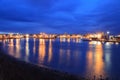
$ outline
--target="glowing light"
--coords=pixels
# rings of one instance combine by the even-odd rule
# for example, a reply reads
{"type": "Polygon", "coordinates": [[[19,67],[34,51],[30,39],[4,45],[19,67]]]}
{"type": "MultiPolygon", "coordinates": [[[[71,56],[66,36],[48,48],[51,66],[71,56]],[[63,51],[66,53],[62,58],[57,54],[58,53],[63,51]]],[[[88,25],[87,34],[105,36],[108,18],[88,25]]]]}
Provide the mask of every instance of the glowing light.
{"type": "Polygon", "coordinates": [[[107,34],[110,34],[109,30],[108,32],[107,30],[107,34]]]}
{"type": "Polygon", "coordinates": [[[89,44],[100,45],[101,45],[101,42],[97,41],[92,41],[90,42],[89,43],[89,44]]]}
{"type": "Polygon", "coordinates": [[[101,38],[103,36],[101,34],[97,34],[97,38],[101,38]]]}
{"type": "Polygon", "coordinates": [[[106,45],[109,46],[112,44],[115,44],[112,42],[106,42],[106,45]]]}
{"type": "Polygon", "coordinates": [[[97,42],[98,45],[101,45],[101,42],[97,42]]]}
{"type": "Polygon", "coordinates": [[[3,37],[3,35],[0,35],[0,39],[4,38],[3,37]]]}
{"type": "Polygon", "coordinates": [[[10,32],[9,37],[13,37],[13,33],[11,33],[10,32]]]}
{"type": "Polygon", "coordinates": [[[33,38],[37,38],[37,34],[36,36],[34,33],[33,38]]]}
{"type": "Polygon", "coordinates": [[[111,44],[108,42],[106,42],[106,45],[109,46],[111,44]]]}
{"type": "Polygon", "coordinates": [[[24,35],[27,37],[25,38],[29,38],[29,34],[24,35]]]}
{"type": "Polygon", "coordinates": [[[114,44],[118,45],[120,43],[117,42],[114,44]]]}
{"type": "Polygon", "coordinates": [[[97,41],[92,41],[90,42],[88,43],[90,44],[97,44],[97,41]]]}

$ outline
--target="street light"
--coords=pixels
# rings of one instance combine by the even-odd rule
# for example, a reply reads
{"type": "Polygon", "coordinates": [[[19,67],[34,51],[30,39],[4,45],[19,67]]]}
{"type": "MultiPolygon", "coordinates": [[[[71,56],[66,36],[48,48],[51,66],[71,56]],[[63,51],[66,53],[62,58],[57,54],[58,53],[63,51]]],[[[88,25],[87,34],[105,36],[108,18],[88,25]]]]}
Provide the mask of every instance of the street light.
{"type": "Polygon", "coordinates": [[[110,32],[108,30],[107,32],[107,40],[109,40],[109,36],[110,32]]]}
{"type": "Polygon", "coordinates": [[[108,32],[107,30],[107,34],[110,34],[109,30],[108,32]]]}

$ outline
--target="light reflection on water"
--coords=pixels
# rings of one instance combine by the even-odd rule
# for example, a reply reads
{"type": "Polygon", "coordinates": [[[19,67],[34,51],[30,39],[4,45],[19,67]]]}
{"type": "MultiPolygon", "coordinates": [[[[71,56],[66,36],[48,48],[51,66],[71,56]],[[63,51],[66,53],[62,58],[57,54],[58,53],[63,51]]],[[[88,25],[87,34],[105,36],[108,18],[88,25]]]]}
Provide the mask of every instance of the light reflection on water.
{"type": "Polygon", "coordinates": [[[34,37],[34,41],[33,50],[34,55],[36,52],[36,39],[34,37]]]}
{"type": "Polygon", "coordinates": [[[43,39],[39,39],[39,54],[38,52],[39,56],[39,61],[44,62],[46,51],[46,47],[45,40],[43,39]]]}
{"type": "Polygon", "coordinates": [[[52,58],[52,52],[53,54],[52,49],[52,40],[50,38],[49,42],[49,46],[48,55],[48,62],[51,62],[52,58]]]}
{"type": "Polygon", "coordinates": [[[15,54],[16,52],[15,57],[19,58],[20,56],[20,47],[21,49],[20,43],[20,39],[16,39],[15,42],[16,40],[15,49],[16,47],[15,51],[16,49],[15,54]]]}
{"type": "Polygon", "coordinates": [[[87,60],[88,58],[87,62],[88,61],[87,69],[87,73],[85,74],[89,73],[91,74],[88,75],[88,76],[92,74],[101,75],[105,76],[104,66],[103,53],[103,48],[101,43],[99,43],[99,42],[93,45],[93,43],[92,45],[90,41],[89,45],[90,43],[89,48],[89,50],[87,54],[87,60]],[[90,73],[90,72],[91,72],[92,73],[90,73]]]}
{"type": "Polygon", "coordinates": [[[27,52],[25,52],[28,57],[29,53],[29,38],[26,38],[25,50],[27,52]]]}
{"type": "Polygon", "coordinates": [[[114,75],[112,76],[120,75],[120,73],[118,72],[120,69],[120,63],[119,65],[120,56],[119,52],[120,46],[112,43],[104,43],[94,41],[92,42],[81,42],[81,40],[79,39],[64,39],[56,40],[48,39],[50,40],[42,39],[31,39],[27,38],[25,39],[16,39],[2,40],[4,49],[8,52],[9,56],[10,55],[25,61],[33,63],[38,65],[42,65],[58,70],[67,72],[78,75],[87,76],[91,77],[95,75],[97,76],[101,75],[105,76],[109,76],[114,75]],[[114,65],[115,63],[118,65],[117,67],[114,65]]]}

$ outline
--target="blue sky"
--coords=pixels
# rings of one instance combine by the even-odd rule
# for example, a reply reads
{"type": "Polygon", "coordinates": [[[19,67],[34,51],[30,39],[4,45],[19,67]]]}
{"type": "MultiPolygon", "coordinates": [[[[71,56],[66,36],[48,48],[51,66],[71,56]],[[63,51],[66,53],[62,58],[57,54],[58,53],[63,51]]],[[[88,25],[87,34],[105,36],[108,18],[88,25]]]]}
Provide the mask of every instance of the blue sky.
{"type": "Polygon", "coordinates": [[[118,0],[0,0],[0,31],[3,32],[11,32],[30,33],[37,33],[41,32],[52,33],[65,33],[63,32],[72,33],[86,33],[91,32],[104,31],[104,32],[109,30],[110,32],[118,34],[119,32],[120,34],[120,1],[118,0]]]}

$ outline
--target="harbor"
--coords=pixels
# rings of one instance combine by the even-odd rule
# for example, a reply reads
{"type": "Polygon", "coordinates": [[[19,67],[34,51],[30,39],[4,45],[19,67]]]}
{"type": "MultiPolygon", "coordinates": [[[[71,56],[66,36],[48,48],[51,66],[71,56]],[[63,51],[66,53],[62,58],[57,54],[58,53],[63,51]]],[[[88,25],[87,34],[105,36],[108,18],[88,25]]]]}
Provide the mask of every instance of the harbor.
{"type": "MultiPolygon", "coordinates": [[[[5,52],[2,54],[8,55],[8,56],[16,59],[17,60],[15,63],[11,62],[9,62],[10,60],[9,59],[2,63],[2,64],[5,63],[6,65],[3,65],[3,69],[4,67],[5,66],[5,69],[4,69],[6,72],[10,70],[11,71],[17,70],[17,74],[13,74],[9,77],[12,78],[12,75],[16,75],[18,77],[20,73],[21,76],[24,72],[24,71],[27,72],[26,76],[31,75],[32,75],[32,69],[34,72],[33,68],[28,69],[28,68],[23,67],[23,64],[19,64],[23,71],[24,69],[23,73],[22,72],[19,67],[17,68],[13,66],[19,63],[18,61],[21,61],[27,64],[26,66],[30,64],[32,65],[30,66],[37,66],[38,68],[38,69],[34,69],[36,70],[38,75],[34,75],[30,77],[28,77],[20,76],[26,79],[33,77],[33,79],[37,79],[34,77],[38,77],[38,79],[41,73],[42,77],[40,79],[42,78],[45,79],[51,78],[53,80],[54,76],[55,78],[54,69],[56,74],[58,74],[60,72],[62,74],[58,75],[57,75],[57,79],[60,76],[60,78],[64,78],[67,80],[75,80],[76,76],[81,78],[77,79],[80,80],[85,78],[86,79],[96,79],[96,80],[101,78],[105,79],[110,78],[110,79],[115,78],[119,78],[119,73],[118,75],[120,68],[117,66],[120,66],[119,63],[120,60],[119,55],[120,46],[119,43],[107,42],[102,42],[93,40],[85,41],[81,39],[65,38],[60,39],[58,38],[54,39],[50,39],[32,38],[23,38],[19,39],[4,39],[0,41],[2,44],[2,46],[1,46],[5,52]],[[69,75],[67,76],[66,74],[75,75],[75,78],[73,75],[72,79],[69,75]],[[47,72],[46,69],[45,69],[45,73],[44,71],[44,67],[45,68],[47,68],[47,72]],[[51,72],[48,73],[48,72],[50,68],[51,72]],[[11,63],[9,64],[10,68],[8,67],[8,63],[11,63]],[[41,69],[40,72],[39,73],[39,67],[41,69]],[[43,70],[43,72],[41,72],[42,68],[43,70]],[[48,78],[45,76],[49,76],[48,78]],[[53,75],[50,74],[52,73],[53,75]]],[[[56,77],[55,80],[57,80],[56,77]]]]}
{"type": "Polygon", "coordinates": [[[111,35],[110,32],[105,32],[107,33],[102,32],[98,32],[96,33],[82,34],[66,34],[68,33],[60,34],[49,34],[45,33],[33,34],[27,34],[13,33],[4,34],[0,34],[0,38],[1,40],[10,39],[17,39],[28,38],[43,39],[68,39],[66,40],[73,39],[79,39],[83,41],[99,41],[103,43],[106,42],[120,43],[120,35],[111,35]]]}

